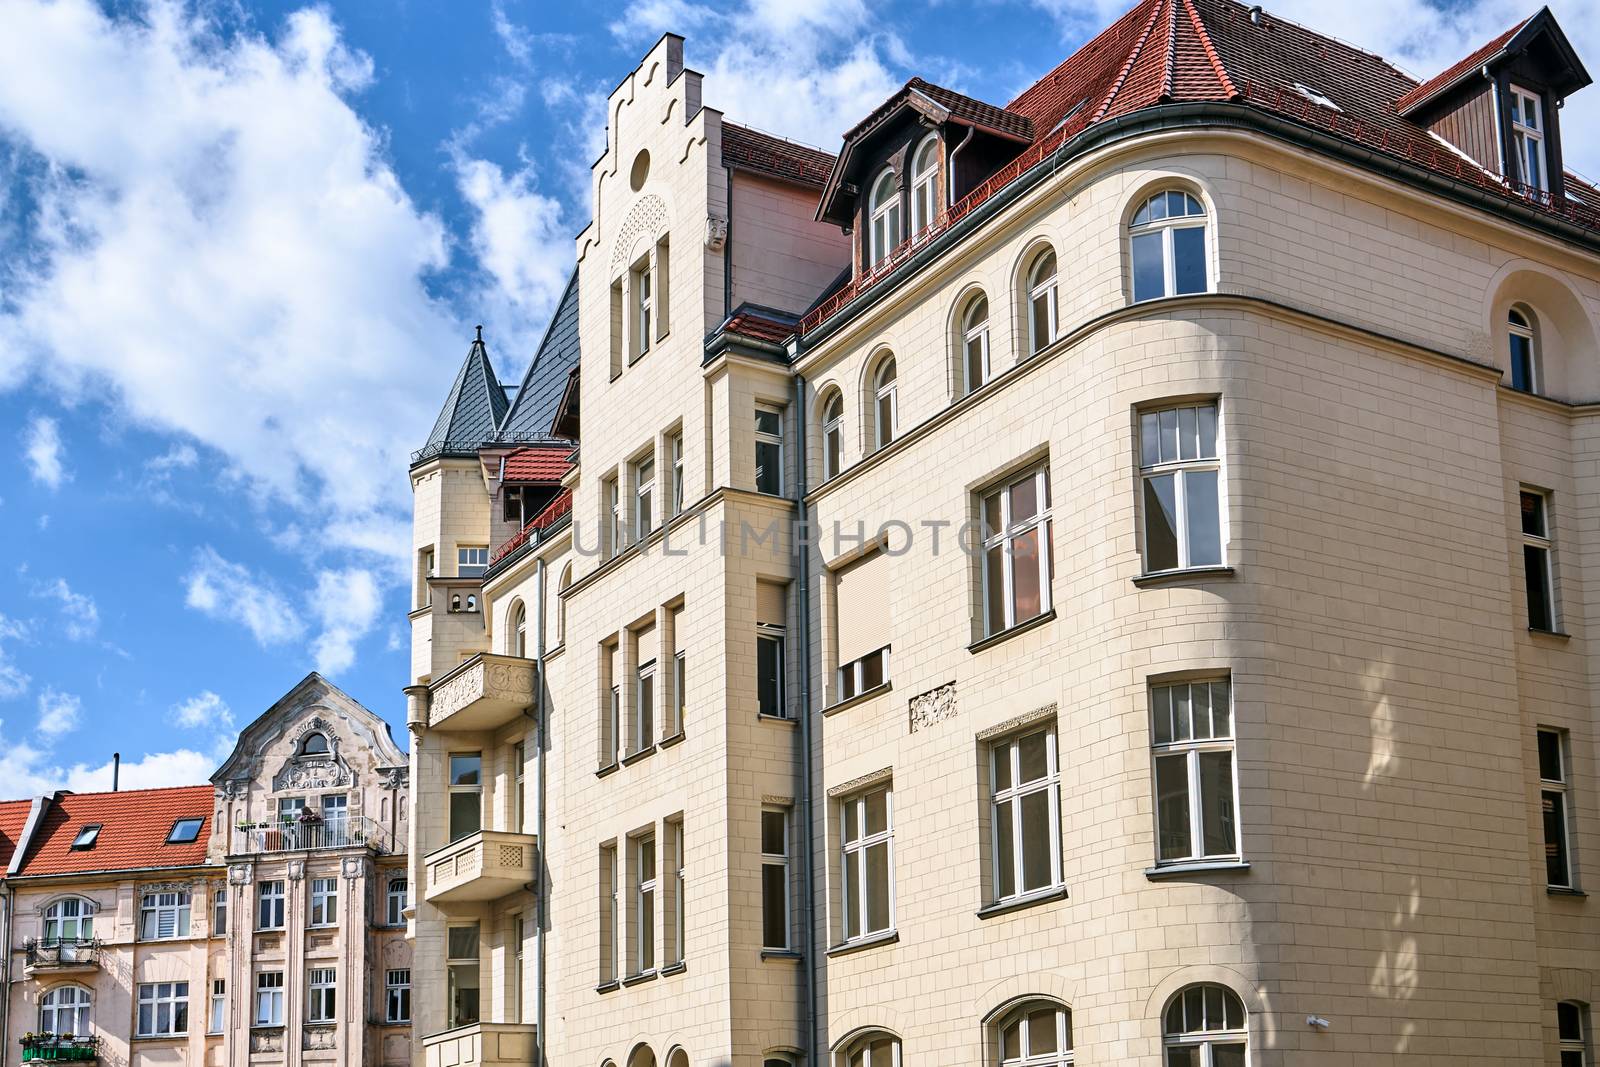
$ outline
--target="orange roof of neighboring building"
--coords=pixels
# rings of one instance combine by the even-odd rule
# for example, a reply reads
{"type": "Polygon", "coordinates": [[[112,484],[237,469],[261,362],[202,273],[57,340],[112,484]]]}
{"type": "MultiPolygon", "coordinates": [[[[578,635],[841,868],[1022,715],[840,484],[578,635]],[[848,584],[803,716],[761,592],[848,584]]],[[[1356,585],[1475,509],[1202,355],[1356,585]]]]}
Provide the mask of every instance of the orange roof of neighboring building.
{"type": "MultiPolygon", "coordinates": [[[[23,876],[47,875],[198,866],[205,862],[213,810],[213,786],[205,785],[98,793],[59,793],[50,805],[19,873],[23,876]],[[165,843],[177,819],[196,818],[204,820],[193,843],[165,843]],[[82,827],[96,823],[102,827],[92,848],[74,851],[71,847],[82,827]]],[[[0,833],[4,832],[5,811],[0,810],[0,833]]],[[[14,802],[27,807],[30,802],[14,802]]]]}
{"type": "Polygon", "coordinates": [[[31,800],[0,801],[0,875],[5,871],[19,842],[33,803],[31,800]]]}
{"type": "Polygon", "coordinates": [[[511,482],[559,482],[570,468],[572,447],[569,443],[557,447],[533,448],[522,449],[507,456],[505,460],[503,480],[511,482]]]}

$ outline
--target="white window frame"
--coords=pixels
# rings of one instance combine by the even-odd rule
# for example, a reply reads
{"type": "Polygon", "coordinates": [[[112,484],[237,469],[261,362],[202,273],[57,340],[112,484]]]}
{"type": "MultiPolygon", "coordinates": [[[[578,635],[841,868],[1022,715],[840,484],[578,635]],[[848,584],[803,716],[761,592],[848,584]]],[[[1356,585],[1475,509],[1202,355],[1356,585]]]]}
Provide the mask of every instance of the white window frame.
{"type": "Polygon", "coordinates": [[[1542,573],[1548,616],[1547,625],[1542,625],[1528,613],[1529,630],[1545,633],[1560,633],[1561,607],[1557,592],[1554,558],[1555,552],[1551,503],[1552,495],[1548,491],[1522,485],[1519,489],[1519,518],[1523,496],[1539,500],[1541,533],[1527,531],[1525,527],[1521,527],[1521,537],[1524,548],[1524,569],[1527,565],[1527,548],[1537,549],[1542,553],[1542,573]]]}
{"type": "Polygon", "coordinates": [[[619,849],[616,841],[610,841],[601,846],[602,856],[602,876],[606,883],[602,887],[602,907],[606,910],[603,917],[601,947],[602,983],[617,982],[621,977],[620,949],[623,939],[620,908],[620,872],[619,849]]]}
{"type": "Polygon", "coordinates": [[[885,168],[870,186],[868,233],[868,269],[874,268],[903,242],[900,191],[892,168],[885,168]]]}
{"type": "Polygon", "coordinates": [[[188,1034],[188,981],[170,981],[164,982],[140,983],[137,988],[136,1037],[180,1037],[188,1034]],[[162,1023],[163,1008],[166,1015],[166,1024],[162,1023]]]}
{"type": "Polygon", "coordinates": [[[93,941],[93,922],[98,909],[93,901],[81,896],[69,896],[54,901],[45,909],[42,942],[47,945],[61,946],[93,941]]]}
{"type": "Polygon", "coordinates": [[[284,972],[280,970],[265,970],[257,972],[255,980],[255,1007],[253,1027],[269,1027],[282,1026],[284,1022],[284,1005],[285,987],[284,972]]]}
{"type": "Polygon", "coordinates": [[[328,876],[309,879],[309,894],[308,927],[314,928],[334,926],[338,924],[338,880],[328,876]]]}
{"type": "Polygon", "coordinates": [[[768,467],[760,461],[764,449],[776,452],[776,487],[768,489],[762,488],[758,477],[756,487],[758,492],[774,496],[783,496],[785,489],[784,408],[773,404],[759,403],[755,406],[754,427],[756,466],[759,471],[765,471],[768,467]],[[777,431],[762,429],[763,414],[776,420],[777,431]]]}
{"type": "Polygon", "coordinates": [[[514,832],[525,833],[527,822],[527,805],[526,776],[527,754],[526,741],[519,741],[512,747],[514,800],[513,805],[514,832]]]}
{"type": "Polygon", "coordinates": [[[486,572],[489,562],[489,550],[487,546],[473,545],[457,545],[458,558],[457,577],[461,578],[480,577],[486,572]]]}
{"type": "Polygon", "coordinates": [[[1526,343],[1528,355],[1527,393],[1536,395],[1542,392],[1542,370],[1538,343],[1534,328],[1534,317],[1531,311],[1519,305],[1508,309],[1507,320],[1509,371],[1513,390],[1516,376],[1515,357],[1512,339],[1520,339],[1526,343]]]}
{"type": "Polygon", "coordinates": [[[76,1039],[83,1039],[93,1036],[93,1009],[94,995],[92,989],[74,984],[57,985],[42,995],[39,1002],[39,1022],[41,1032],[52,1034],[59,1038],[70,1036],[76,1039]],[[64,1015],[70,1021],[64,1026],[61,1021],[64,1015]]]}
{"type": "Polygon", "coordinates": [[[792,899],[790,866],[791,840],[791,814],[789,809],[770,805],[761,808],[758,828],[760,841],[762,928],[762,949],[773,951],[789,951],[792,946],[792,899]],[[781,945],[769,943],[766,937],[767,909],[771,902],[766,898],[768,868],[781,869],[782,898],[779,903],[782,920],[783,937],[781,945]],[[766,829],[769,816],[775,816],[781,825],[781,844],[779,852],[770,852],[767,847],[766,829]]]}
{"type": "Polygon", "coordinates": [[[673,921],[672,928],[671,963],[681,963],[685,960],[686,946],[686,907],[685,894],[686,884],[685,839],[684,822],[681,816],[667,822],[667,832],[671,837],[673,864],[673,921]]]}
{"type": "Polygon", "coordinates": [[[988,512],[987,502],[996,495],[999,499],[1001,520],[997,529],[985,532],[980,568],[985,638],[1050,614],[1053,609],[1053,529],[1048,462],[1042,463],[1007,477],[983,492],[979,498],[980,518],[988,512]],[[1035,530],[1040,530],[1038,557],[1040,596],[1040,613],[1027,619],[1017,620],[1015,593],[1016,541],[1035,530]],[[1034,478],[1038,511],[1031,517],[1015,522],[1012,517],[1010,489],[1028,477],[1034,478]],[[1004,564],[1002,570],[1004,618],[992,619],[988,554],[995,548],[1002,548],[1004,564]]]}
{"type": "Polygon", "coordinates": [[[684,475],[684,442],[682,430],[669,434],[668,443],[668,450],[672,471],[672,516],[683,513],[685,484],[684,475]]]}
{"type": "Polygon", "coordinates": [[[836,673],[836,704],[885,687],[890,684],[891,645],[885,645],[847,663],[841,664],[836,673]],[[881,681],[867,685],[867,667],[874,659],[880,662],[881,681]]]}
{"type": "Polygon", "coordinates": [[[674,735],[683,734],[687,707],[686,689],[687,683],[686,651],[675,652],[673,663],[674,719],[674,735]]]}
{"type": "Polygon", "coordinates": [[[642,752],[651,747],[655,739],[655,726],[656,662],[653,658],[637,667],[633,721],[633,739],[632,755],[642,752]]]}
{"type": "Polygon", "coordinates": [[[308,977],[307,1022],[312,1023],[328,1023],[335,1022],[337,1017],[337,980],[335,968],[312,967],[308,969],[308,977]]]}
{"type": "Polygon", "coordinates": [[[1510,119],[1518,179],[1524,185],[1542,192],[1550,191],[1550,178],[1546,142],[1543,100],[1538,94],[1511,83],[1509,87],[1512,103],[1510,119]],[[1530,153],[1535,153],[1539,174],[1530,177],[1528,170],[1530,153]],[[1526,118],[1531,113],[1533,120],[1531,124],[1526,118]]]}
{"type": "Polygon", "coordinates": [[[1162,188],[1143,198],[1135,211],[1134,218],[1157,198],[1166,198],[1169,193],[1177,193],[1187,198],[1185,208],[1191,200],[1201,212],[1129,224],[1127,242],[1129,291],[1135,303],[1177,295],[1177,280],[1175,234],[1178,229],[1202,229],[1202,262],[1205,273],[1205,284],[1202,293],[1212,289],[1210,250],[1209,216],[1204,201],[1194,193],[1182,188],[1162,188]],[[1139,296],[1136,291],[1134,276],[1134,238],[1151,233],[1161,234],[1162,290],[1159,294],[1139,296]]]}
{"type": "Polygon", "coordinates": [[[190,935],[191,923],[192,896],[189,890],[147,892],[141,895],[139,941],[152,941],[175,940],[186,938],[190,935]],[[161,932],[169,921],[168,932],[161,932]]]}
{"type": "Polygon", "coordinates": [[[822,409],[823,420],[822,429],[823,479],[827,480],[837,476],[843,467],[843,427],[844,403],[842,393],[834,391],[825,399],[822,409]]]}
{"type": "MultiPolygon", "coordinates": [[[[1224,462],[1224,431],[1219,400],[1138,408],[1140,482],[1138,503],[1141,519],[1141,562],[1146,575],[1174,573],[1199,568],[1224,567],[1228,565],[1228,532],[1224,462]],[[1189,522],[1190,475],[1215,472],[1218,531],[1218,558],[1215,563],[1195,563],[1189,522]],[[1174,567],[1157,569],[1151,566],[1149,484],[1171,476],[1174,486],[1174,509],[1177,561],[1174,567]],[[1185,412],[1193,412],[1197,430],[1208,409],[1214,430],[1213,455],[1168,459],[1160,455],[1161,419],[1170,413],[1176,425],[1175,436],[1181,439],[1185,412]],[[1146,454],[1145,428],[1147,419],[1155,419],[1158,452],[1153,461],[1146,454]]],[[[1183,443],[1178,441],[1180,456],[1183,443]]]]}
{"type": "Polygon", "coordinates": [[[462,840],[483,830],[484,763],[482,751],[453,751],[447,753],[446,763],[447,777],[447,830],[451,841],[462,840]],[[477,828],[456,835],[453,823],[454,799],[457,795],[470,795],[477,796],[478,806],[477,828]],[[477,782],[473,784],[456,784],[455,779],[454,761],[459,758],[466,759],[474,758],[478,760],[477,782]]]}
{"type": "Polygon", "coordinates": [[[1538,759],[1541,811],[1541,831],[1546,857],[1546,888],[1562,890],[1577,890],[1578,880],[1574,862],[1573,805],[1571,797],[1571,786],[1569,734],[1564,730],[1540,726],[1537,731],[1537,738],[1552,737],[1557,751],[1559,779],[1545,778],[1542,755],[1538,759]],[[1548,867],[1549,850],[1551,845],[1543,825],[1544,805],[1552,799],[1558,800],[1561,808],[1562,838],[1559,843],[1566,881],[1558,882],[1549,880],[1548,867]]]}
{"type": "Polygon", "coordinates": [[[1197,1067],[1214,1067],[1216,1045],[1244,1045],[1245,1063],[1249,1064],[1249,1013],[1241,998],[1226,987],[1211,983],[1196,983],[1179,991],[1164,1009],[1162,1020],[1164,1061],[1169,1058],[1165,1051],[1174,1048],[1189,1048],[1199,1052],[1197,1067]],[[1183,998],[1190,989],[1200,989],[1203,1001],[1205,989],[1216,988],[1223,990],[1224,998],[1231,997],[1240,1005],[1243,1026],[1227,1029],[1225,1017],[1223,1028],[1209,1028],[1209,1017],[1205,1018],[1199,1027],[1189,1027],[1187,1020],[1187,1003],[1183,998]],[[1184,1002],[1185,1026],[1181,1031],[1171,1031],[1168,1026],[1168,1017],[1177,1002],[1184,1002]]]}
{"type": "Polygon", "coordinates": [[[934,223],[939,213],[938,181],[939,167],[938,134],[931,133],[917,145],[912,155],[911,218],[910,235],[915,236],[934,223]]]}
{"type": "Polygon", "coordinates": [[[610,767],[618,764],[622,751],[621,728],[622,724],[621,705],[621,687],[614,684],[610,690],[606,725],[609,735],[606,739],[606,754],[608,758],[604,766],[610,767]]]}
{"type": "Polygon", "coordinates": [[[998,903],[1054,892],[1062,886],[1060,801],[1059,796],[1060,775],[1056,726],[1049,722],[990,742],[990,808],[992,899],[998,903]],[[1024,797],[1045,792],[1048,800],[1049,854],[1050,881],[1044,885],[1030,889],[1024,888],[1026,863],[1022,808],[1024,797]],[[1021,782],[1021,741],[1040,733],[1046,738],[1046,775],[1042,778],[1021,782]],[[1012,845],[1011,893],[1001,895],[1000,888],[1002,883],[1001,852],[999,846],[1002,817],[1009,819],[1012,845]],[[1010,785],[1003,789],[998,787],[1001,759],[1006,761],[1010,785]],[[1009,805],[1008,815],[1002,816],[1003,805],[1009,805]]]}
{"type": "Polygon", "coordinates": [[[222,1034],[226,1028],[226,979],[212,979],[211,988],[208,1028],[208,1034],[222,1034]]]}
{"type": "Polygon", "coordinates": [[[411,1023],[411,1012],[410,1001],[411,991],[410,968],[403,969],[387,969],[385,975],[385,1023],[411,1023]]]}
{"type": "Polygon", "coordinates": [[[875,368],[873,382],[873,423],[875,450],[884,448],[898,437],[898,386],[897,361],[893,353],[885,353],[875,368]]]}
{"type": "Polygon", "coordinates": [[[648,353],[651,345],[654,310],[654,253],[650,252],[636,262],[631,270],[630,285],[633,298],[633,315],[634,339],[632,358],[637,359],[648,353]]]}
{"type": "Polygon", "coordinates": [[[875,1032],[862,1035],[850,1043],[845,1049],[840,1062],[854,1067],[857,1062],[854,1057],[860,1054],[859,1067],[902,1067],[902,1056],[900,1039],[891,1034],[883,1032],[875,1032]],[[890,1052],[888,1060],[872,1056],[871,1045],[886,1040],[890,1043],[890,1052]]]}
{"type": "Polygon", "coordinates": [[[409,880],[405,877],[391,877],[386,884],[386,924],[393,927],[404,925],[405,921],[404,913],[409,900],[409,880]]]}
{"type": "Polygon", "coordinates": [[[478,921],[448,923],[446,930],[446,964],[447,986],[446,1023],[451,1028],[481,1021],[484,1015],[482,962],[483,954],[482,925],[478,921]],[[478,1000],[474,1017],[470,1020],[456,1015],[456,993],[465,988],[456,985],[455,973],[462,970],[471,972],[475,984],[471,987],[476,993],[478,1000]],[[458,929],[471,929],[474,933],[474,956],[450,956],[450,933],[458,929]]]}
{"type": "Polygon", "coordinates": [[[619,482],[616,476],[603,478],[602,489],[604,503],[608,516],[607,541],[606,550],[608,556],[614,556],[620,553],[624,547],[623,535],[624,531],[619,482]]]}
{"type": "Polygon", "coordinates": [[[1074,1062],[1070,1009],[1057,1002],[1049,1000],[1036,1000],[1019,1005],[1004,1015],[994,1027],[993,1034],[995,1062],[1001,1067],[1064,1067],[1074,1062]],[[1034,1052],[1032,1048],[1033,1040],[1033,1017],[1042,1011],[1051,1011],[1055,1038],[1055,1052],[1034,1052]],[[1005,1034],[1014,1024],[1017,1028],[1020,1055],[1009,1057],[1005,1056],[1005,1034]]]}
{"type": "Polygon", "coordinates": [[[758,714],[771,718],[784,719],[790,718],[788,705],[786,627],[769,623],[758,623],[756,631],[757,650],[756,663],[758,673],[757,684],[757,702],[758,714]],[[760,689],[761,681],[759,674],[762,643],[775,646],[777,658],[777,708],[772,712],[760,708],[760,689]]]}
{"type": "Polygon", "coordinates": [[[285,928],[286,920],[286,905],[285,882],[281,880],[265,880],[257,884],[256,930],[280,930],[285,928]],[[263,918],[273,918],[272,923],[264,922],[263,918]]]}
{"type": "Polygon", "coordinates": [[[1155,824],[1155,857],[1157,866],[1188,866],[1198,864],[1225,864],[1243,861],[1243,831],[1239,793],[1237,723],[1234,708],[1232,679],[1228,676],[1211,676],[1202,678],[1152,681],[1147,688],[1151,727],[1151,754],[1152,813],[1155,824]],[[1204,838],[1205,797],[1202,792],[1200,758],[1203,753],[1227,752],[1230,763],[1231,794],[1224,799],[1230,805],[1234,848],[1231,852],[1206,854],[1204,838]],[[1183,856],[1162,857],[1162,828],[1157,766],[1160,758],[1181,756],[1185,759],[1189,852],[1183,856]],[[1197,737],[1193,722],[1195,688],[1206,687],[1208,714],[1208,737],[1197,737]],[[1178,737],[1177,695],[1180,689],[1188,691],[1190,721],[1187,738],[1178,737]],[[1218,685],[1225,687],[1227,732],[1217,731],[1216,698],[1218,685]],[[1166,692],[1165,709],[1169,724],[1167,741],[1159,740],[1157,721],[1163,710],[1158,692],[1166,692]]]}
{"type": "Polygon", "coordinates": [[[978,390],[991,379],[989,310],[987,296],[979,292],[969,299],[962,318],[962,343],[960,365],[960,395],[967,395],[978,390]],[[974,380],[974,368],[978,374],[974,380]]]}
{"type": "Polygon", "coordinates": [[[653,974],[656,968],[655,951],[655,901],[659,885],[659,858],[657,854],[655,833],[651,831],[634,836],[630,842],[634,856],[634,868],[636,875],[634,893],[635,920],[634,925],[633,952],[634,975],[653,974]],[[649,860],[649,874],[646,878],[645,860],[649,860]]]}
{"type": "Polygon", "coordinates": [[[1029,344],[1028,356],[1036,355],[1059,337],[1059,259],[1053,249],[1047,248],[1037,253],[1028,273],[1027,315],[1029,344]],[[1041,333],[1039,302],[1043,299],[1044,329],[1041,333]],[[1045,273],[1047,263],[1050,269],[1045,273]]]}
{"type": "Polygon", "coordinates": [[[634,536],[636,541],[643,541],[654,528],[653,501],[655,486],[655,465],[653,453],[647,453],[634,460],[635,491],[634,536]]]}
{"type": "Polygon", "coordinates": [[[843,911],[840,928],[843,943],[851,943],[887,935],[896,929],[896,898],[894,848],[894,791],[891,783],[885,783],[843,799],[840,804],[841,889],[843,911]],[[883,929],[868,930],[871,885],[868,873],[867,853],[869,849],[880,844],[886,846],[887,892],[888,909],[887,924],[883,929]],[[884,793],[885,811],[885,826],[883,831],[867,834],[867,798],[878,792],[884,793]],[[856,857],[858,876],[858,900],[848,900],[847,880],[844,874],[853,853],[856,857]],[[856,908],[857,933],[849,933],[851,908],[856,908]],[[856,835],[853,840],[847,840],[848,821],[854,818],[856,835]]]}
{"type": "Polygon", "coordinates": [[[211,891],[212,913],[212,926],[210,932],[211,937],[220,937],[225,935],[227,931],[229,889],[225,883],[215,885],[211,891]]]}

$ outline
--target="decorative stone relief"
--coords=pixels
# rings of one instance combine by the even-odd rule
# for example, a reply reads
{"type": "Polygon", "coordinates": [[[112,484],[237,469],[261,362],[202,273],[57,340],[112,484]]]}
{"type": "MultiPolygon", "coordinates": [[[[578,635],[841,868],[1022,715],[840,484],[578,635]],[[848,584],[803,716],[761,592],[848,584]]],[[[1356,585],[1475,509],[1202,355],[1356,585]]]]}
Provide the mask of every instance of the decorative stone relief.
{"type": "Polygon", "coordinates": [[[714,252],[721,252],[724,248],[728,232],[728,220],[715,216],[707,216],[706,223],[704,245],[707,250],[714,252]]]}
{"type": "Polygon", "coordinates": [[[250,885],[253,880],[253,863],[235,863],[229,867],[228,881],[231,885],[250,885]]]}
{"type": "Polygon", "coordinates": [[[303,879],[305,871],[305,863],[302,859],[289,862],[288,869],[289,880],[297,882],[303,879]]]}
{"type": "Polygon", "coordinates": [[[194,885],[193,881],[170,881],[140,885],[140,894],[153,893],[182,892],[191,891],[194,885]]]}
{"type": "Polygon", "coordinates": [[[273,779],[273,791],[278,792],[304,792],[349,787],[353,779],[351,770],[341,757],[335,756],[290,757],[273,779]]]}
{"type": "Polygon", "coordinates": [[[250,1053],[280,1053],[284,1052],[283,1031],[281,1027],[266,1029],[257,1027],[250,1030],[250,1053]]]}
{"type": "Polygon", "coordinates": [[[474,701],[486,697],[493,697],[515,702],[531,703],[533,699],[533,672],[528,666],[484,661],[480,660],[434,689],[430,703],[429,724],[435,725],[474,701]]]}
{"type": "Polygon", "coordinates": [[[361,857],[344,857],[341,862],[341,872],[344,878],[352,881],[361,877],[364,872],[365,863],[361,857]]]}
{"type": "Polygon", "coordinates": [[[337,1048],[337,1027],[333,1024],[308,1023],[304,1026],[303,1035],[303,1049],[310,1051],[333,1050],[337,1048]]]}
{"type": "Polygon", "coordinates": [[[666,206],[664,200],[656,194],[647,194],[639,199],[629,212],[613,243],[611,261],[612,272],[616,271],[630,251],[636,238],[642,234],[656,235],[666,227],[666,206]]]}
{"type": "Polygon", "coordinates": [[[379,784],[382,789],[396,789],[403,788],[408,784],[409,772],[408,767],[383,768],[379,772],[379,784]]]}
{"type": "Polygon", "coordinates": [[[953,681],[912,697],[908,701],[910,730],[914,733],[955,717],[958,711],[955,683],[953,681]]]}

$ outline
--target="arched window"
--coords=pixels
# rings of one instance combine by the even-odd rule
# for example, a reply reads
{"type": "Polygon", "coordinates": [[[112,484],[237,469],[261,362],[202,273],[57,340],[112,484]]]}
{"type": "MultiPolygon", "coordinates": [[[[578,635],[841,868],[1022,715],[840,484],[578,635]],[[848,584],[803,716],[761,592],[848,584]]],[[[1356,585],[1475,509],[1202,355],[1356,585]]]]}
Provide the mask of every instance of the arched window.
{"type": "Polygon", "coordinates": [[[475,594],[468,594],[466,602],[466,611],[471,612],[475,612],[477,609],[477,603],[475,594]]]}
{"type": "Polygon", "coordinates": [[[901,1052],[899,1040],[888,1033],[876,1032],[862,1035],[846,1046],[840,1061],[841,1067],[901,1067],[901,1052]]]}
{"type": "Polygon", "coordinates": [[[1018,1006],[1001,1018],[994,1032],[998,1064],[1002,1067],[1056,1067],[1074,1062],[1070,1011],[1061,1004],[1049,1001],[1036,1001],[1018,1006]]]}
{"type": "Polygon", "coordinates": [[[916,150],[912,167],[911,211],[912,215],[911,232],[914,236],[933,223],[938,213],[938,183],[939,147],[937,134],[930,134],[916,150]]]}
{"type": "Polygon", "coordinates": [[[1540,391],[1541,373],[1533,313],[1525,307],[1517,306],[1508,311],[1508,338],[1512,389],[1534,394],[1540,391]]]}
{"type": "Polygon", "coordinates": [[[672,1049],[667,1058],[666,1067],[690,1067],[690,1062],[686,1051],[681,1048],[672,1049]]]}
{"type": "Polygon", "coordinates": [[[1130,225],[1130,250],[1134,302],[1207,290],[1206,235],[1206,211],[1194,196],[1179,190],[1164,190],[1149,197],[1137,210],[1130,225]]]}
{"type": "Polygon", "coordinates": [[[519,600],[513,606],[511,613],[511,621],[508,652],[512,655],[525,658],[527,654],[527,615],[525,605],[519,600]]]}
{"type": "Polygon", "coordinates": [[[45,910],[44,933],[43,941],[49,946],[91,940],[93,936],[93,918],[97,909],[92,901],[79,897],[68,897],[54,902],[45,910]]]}
{"type": "Polygon", "coordinates": [[[844,406],[842,394],[834,390],[822,404],[823,464],[823,480],[835,477],[842,469],[843,435],[843,422],[844,406]]]}
{"type": "Polygon", "coordinates": [[[92,995],[88,989],[73,985],[63,985],[49,991],[40,1001],[40,1030],[58,1037],[85,1037],[91,1034],[92,995]]]}
{"type": "Polygon", "coordinates": [[[1229,989],[1215,984],[1196,984],[1185,988],[1172,998],[1166,1010],[1164,1030],[1165,1067],[1244,1067],[1246,1060],[1247,1037],[1245,1009],[1239,997],[1229,989]]]}
{"type": "Polygon", "coordinates": [[[319,732],[314,732],[305,736],[302,742],[300,751],[302,755],[314,755],[325,754],[329,751],[326,736],[319,732]]]}
{"type": "Polygon", "coordinates": [[[628,1067],[656,1067],[656,1059],[654,1053],[648,1045],[641,1044],[630,1053],[628,1060],[628,1067]]]}
{"type": "Polygon", "coordinates": [[[902,223],[899,190],[892,169],[885,169],[873,185],[869,203],[869,245],[868,254],[869,266],[874,266],[888,255],[902,240],[902,223]]]}
{"type": "Polygon", "coordinates": [[[1036,354],[1056,339],[1058,327],[1057,260],[1053,250],[1047,250],[1038,256],[1028,273],[1028,311],[1029,355],[1036,354]]]}
{"type": "Polygon", "coordinates": [[[988,304],[985,296],[979,293],[971,299],[961,320],[962,347],[961,386],[960,393],[964,395],[973,392],[988,381],[990,374],[990,353],[988,304]]]}
{"type": "Polygon", "coordinates": [[[874,444],[876,449],[882,449],[897,437],[898,424],[897,375],[896,361],[892,355],[888,355],[881,362],[874,377],[874,444]]]}
{"type": "MultiPolygon", "coordinates": [[[[558,595],[557,612],[557,645],[564,645],[565,641],[566,615],[566,604],[565,597],[558,595]]],[[[563,569],[559,584],[559,593],[564,594],[571,585],[573,580],[572,569],[572,564],[568,563],[563,569]]]]}
{"type": "Polygon", "coordinates": [[[1558,1035],[1561,1067],[1587,1067],[1590,1063],[1588,1041],[1588,1006],[1579,1002],[1569,1001],[1557,1003],[1558,1035]]]}

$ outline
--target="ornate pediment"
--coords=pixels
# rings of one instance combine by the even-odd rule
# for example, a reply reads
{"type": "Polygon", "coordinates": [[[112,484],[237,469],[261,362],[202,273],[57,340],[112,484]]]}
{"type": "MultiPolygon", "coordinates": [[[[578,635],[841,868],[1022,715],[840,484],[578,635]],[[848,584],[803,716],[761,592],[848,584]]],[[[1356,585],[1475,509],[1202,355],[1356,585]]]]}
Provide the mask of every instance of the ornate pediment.
{"type": "Polygon", "coordinates": [[[314,756],[290,756],[272,780],[273,792],[308,792],[350,787],[354,779],[354,774],[343,759],[334,754],[314,756]]]}

